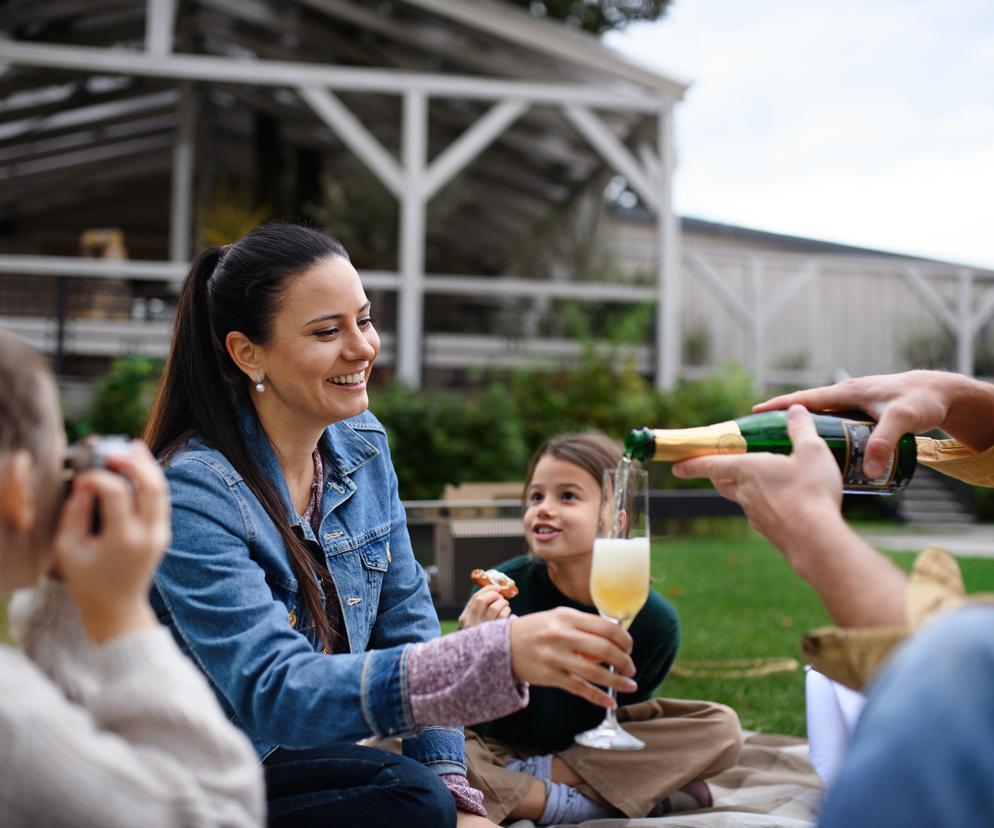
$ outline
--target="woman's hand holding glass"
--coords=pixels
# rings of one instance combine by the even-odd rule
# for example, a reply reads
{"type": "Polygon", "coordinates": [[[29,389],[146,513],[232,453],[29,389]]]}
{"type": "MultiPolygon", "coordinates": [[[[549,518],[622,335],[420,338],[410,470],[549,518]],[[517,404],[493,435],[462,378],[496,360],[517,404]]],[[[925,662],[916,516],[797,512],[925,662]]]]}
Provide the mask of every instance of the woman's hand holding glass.
{"type": "Polygon", "coordinates": [[[526,615],[513,619],[510,632],[512,672],[519,680],[542,686],[557,687],[605,708],[614,707],[614,697],[598,688],[605,686],[626,692],[633,692],[637,687],[631,678],[635,673],[635,667],[629,655],[632,645],[631,636],[616,624],[588,613],[564,607],[526,615]]]}

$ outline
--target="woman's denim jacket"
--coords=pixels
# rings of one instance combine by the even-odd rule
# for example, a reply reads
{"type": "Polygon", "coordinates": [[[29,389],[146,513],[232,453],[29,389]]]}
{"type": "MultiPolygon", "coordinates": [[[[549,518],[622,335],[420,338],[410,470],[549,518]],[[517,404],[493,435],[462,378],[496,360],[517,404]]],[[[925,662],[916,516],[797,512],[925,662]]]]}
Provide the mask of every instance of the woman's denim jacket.
{"type": "Polygon", "coordinates": [[[165,470],[171,491],[173,543],[155,577],[151,601],[161,621],[170,627],[180,646],[204,671],[227,714],[247,733],[262,758],[278,747],[304,749],[370,737],[404,737],[403,754],[442,773],[465,773],[464,740],[460,729],[415,726],[406,685],[409,644],[438,637],[440,630],[423,571],[413,555],[384,428],[370,412],[330,425],[320,440],[326,465],[318,537],[294,510],[278,460],[251,407],[243,404],[237,413],[248,450],[263,473],[275,483],[295,531],[320,550],[335,583],[348,637],[349,653],[325,655],[304,606],[282,539],[260,503],[225,456],[194,438],[174,455],[165,470]]]}

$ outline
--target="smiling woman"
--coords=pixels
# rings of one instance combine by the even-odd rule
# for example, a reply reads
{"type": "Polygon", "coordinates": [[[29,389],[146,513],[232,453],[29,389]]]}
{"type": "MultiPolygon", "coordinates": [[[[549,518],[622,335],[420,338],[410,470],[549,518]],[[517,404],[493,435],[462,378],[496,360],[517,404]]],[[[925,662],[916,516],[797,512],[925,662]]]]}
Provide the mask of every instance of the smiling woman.
{"type": "Polygon", "coordinates": [[[444,826],[486,823],[481,793],[467,784],[462,732],[452,726],[503,715],[521,707],[527,698],[521,681],[561,687],[604,706],[611,701],[595,684],[623,689],[631,684],[630,637],[609,622],[564,610],[484,626],[442,640],[423,571],[414,559],[384,429],[368,409],[366,386],[380,347],[368,299],[343,246],[319,231],[292,225],[265,225],[234,244],[205,251],[194,263],[181,291],[171,350],[146,437],[165,467],[173,505],[173,542],[154,580],[153,607],[183,648],[208,676],[227,715],[248,733],[265,765],[270,825],[444,826]],[[402,754],[354,744],[368,737],[403,740],[402,754]],[[621,671],[614,677],[602,666],[607,661],[621,671]]]}

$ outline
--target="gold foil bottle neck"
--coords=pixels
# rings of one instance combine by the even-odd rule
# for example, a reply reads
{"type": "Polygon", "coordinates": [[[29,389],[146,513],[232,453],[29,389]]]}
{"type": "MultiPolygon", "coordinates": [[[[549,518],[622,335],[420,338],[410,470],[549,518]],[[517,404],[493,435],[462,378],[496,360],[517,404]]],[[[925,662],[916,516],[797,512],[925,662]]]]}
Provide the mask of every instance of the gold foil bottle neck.
{"type": "Polygon", "coordinates": [[[654,461],[675,462],[700,456],[719,454],[741,454],[747,451],[746,441],[735,421],[728,421],[701,427],[681,429],[654,429],[655,447],[654,461]]]}

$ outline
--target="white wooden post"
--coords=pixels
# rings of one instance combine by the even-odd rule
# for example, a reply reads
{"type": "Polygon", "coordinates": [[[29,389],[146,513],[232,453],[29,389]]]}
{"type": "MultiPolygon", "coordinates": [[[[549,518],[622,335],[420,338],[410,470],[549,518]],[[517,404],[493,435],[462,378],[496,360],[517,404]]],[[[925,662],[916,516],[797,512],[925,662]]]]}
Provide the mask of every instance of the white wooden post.
{"type": "Polygon", "coordinates": [[[749,310],[748,325],[748,340],[749,364],[753,379],[753,386],[757,391],[765,388],[765,374],[763,338],[764,323],[762,302],[763,286],[763,276],[762,267],[759,257],[753,256],[749,260],[745,275],[745,286],[746,304],[749,310]]]}
{"type": "Polygon", "coordinates": [[[657,222],[656,245],[656,368],[655,385],[667,391],[675,386],[680,371],[681,359],[680,283],[679,220],[672,208],[672,179],[675,168],[675,152],[672,101],[667,100],[658,113],[658,134],[659,158],[655,159],[646,147],[640,148],[641,162],[622,144],[608,126],[585,106],[571,103],[563,107],[564,115],[612,167],[624,176],[629,185],[656,215],[657,222]]]}
{"type": "Polygon", "coordinates": [[[974,358],[973,339],[994,309],[994,293],[989,293],[982,302],[976,313],[971,313],[971,303],[973,288],[973,271],[967,268],[961,268],[957,273],[956,313],[952,312],[944,301],[935,292],[917,267],[909,265],[902,270],[902,274],[910,287],[922,302],[942,323],[957,340],[957,371],[971,377],[974,371],[974,358]]]}
{"type": "Polygon", "coordinates": [[[681,307],[681,267],[679,219],[672,207],[673,178],[676,165],[673,107],[671,103],[660,111],[658,120],[659,170],[655,186],[657,193],[657,278],[658,296],[656,304],[656,386],[663,391],[675,388],[682,366],[681,307]]]}
{"type": "Polygon", "coordinates": [[[196,94],[191,82],[182,82],[180,90],[180,98],[178,108],[179,121],[175,146],[173,152],[171,193],[169,252],[170,261],[187,262],[190,256],[193,203],[193,186],[195,166],[196,94]]]}
{"type": "Polygon", "coordinates": [[[172,52],[174,26],[176,7],[175,0],[146,0],[146,28],[145,49],[150,55],[165,56],[172,52]]]}
{"type": "Polygon", "coordinates": [[[744,275],[743,299],[738,296],[699,253],[688,258],[688,268],[711,292],[714,297],[739,324],[745,331],[747,343],[747,360],[755,388],[761,391],[765,386],[765,356],[764,333],[766,325],[819,274],[818,260],[810,259],[804,262],[787,283],[771,296],[764,298],[762,259],[751,255],[746,264],[744,275]]]}
{"type": "Polygon", "coordinates": [[[421,387],[422,369],[425,236],[425,217],[426,203],[424,198],[428,121],[427,95],[421,90],[408,90],[404,95],[402,134],[402,154],[404,185],[400,201],[400,237],[399,242],[401,283],[398,298],[398,321],[396,362],[398,378],[414,388],[421,387]]]}
{"type": "Polygon", "coordinates": [[[967,268],[961,268],[957,275],[957,324],[955,334],[957,341],[957,371],[967,376],[972,376],[974,372],[974,337],[977,331],[972,324],[972,317],[970,305],[973,287],[972,271],[967,268]]]}

